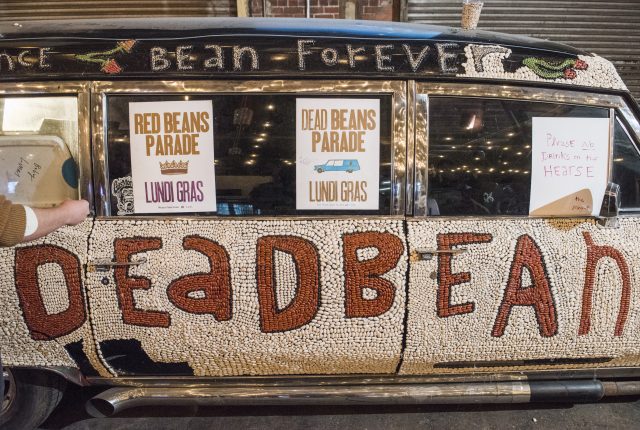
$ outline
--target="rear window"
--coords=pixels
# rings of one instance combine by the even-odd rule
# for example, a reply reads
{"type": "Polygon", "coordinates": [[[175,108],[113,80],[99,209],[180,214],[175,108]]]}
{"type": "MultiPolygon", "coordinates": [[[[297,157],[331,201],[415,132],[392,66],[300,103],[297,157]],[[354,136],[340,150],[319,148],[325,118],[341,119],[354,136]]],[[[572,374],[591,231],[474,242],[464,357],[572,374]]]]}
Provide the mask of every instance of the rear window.
{"type": "Polygon", "coordinates": [[[528,215],[531,190],[532,152],[532,118],[608,118],[608,109],[563,104],[495,99],[440,97],[429,97],[429,135],[428,189],[427,202],[420,202],[427,207],[428,215],[459,216],[528,215]]]}

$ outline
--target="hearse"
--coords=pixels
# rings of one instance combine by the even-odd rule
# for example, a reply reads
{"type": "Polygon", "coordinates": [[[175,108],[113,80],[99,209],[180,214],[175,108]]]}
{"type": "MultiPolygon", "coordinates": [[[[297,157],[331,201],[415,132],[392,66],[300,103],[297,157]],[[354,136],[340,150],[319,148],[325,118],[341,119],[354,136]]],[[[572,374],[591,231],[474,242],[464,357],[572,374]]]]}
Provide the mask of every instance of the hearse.
{"type": "Polygon", "coordinates": [[[610,61],[558,43],[495,33],[423,25],[326,20],[169,18],[1,23],[0,28],[0,190],[15,202],[45,208],[68,198],[88,199],[93,213],[82,224],[61,229],[41,239],[0,250],[0,348],[6,386],[0,422],[5,428],[36,428],[60,401],[66,384],[108,387],[89,402],[88,411],[99,417],[144,404],[339,404],[597,401],[606,396],[640,394],[640,110],[610,61]]]}

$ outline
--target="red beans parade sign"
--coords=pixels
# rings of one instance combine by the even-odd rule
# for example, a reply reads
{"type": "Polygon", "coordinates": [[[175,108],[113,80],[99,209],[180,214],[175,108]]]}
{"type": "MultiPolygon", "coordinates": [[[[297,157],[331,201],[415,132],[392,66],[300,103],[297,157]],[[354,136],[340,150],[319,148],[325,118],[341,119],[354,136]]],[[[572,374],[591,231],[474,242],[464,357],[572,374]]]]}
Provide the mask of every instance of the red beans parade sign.
{"type": "Polygon", "coordinates": [[[129,103],[131,162],[135,213],[210,212],[216,212],[215,174],[212,117],[212,101],[170,101],[133,103],[129,103]]]}

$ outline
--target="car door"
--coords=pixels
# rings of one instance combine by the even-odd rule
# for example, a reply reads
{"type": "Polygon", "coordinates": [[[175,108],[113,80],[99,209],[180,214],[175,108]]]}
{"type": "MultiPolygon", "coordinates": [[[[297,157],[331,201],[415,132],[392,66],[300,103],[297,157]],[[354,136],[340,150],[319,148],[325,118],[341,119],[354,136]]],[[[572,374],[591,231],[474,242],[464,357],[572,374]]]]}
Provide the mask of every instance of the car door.
{"type": "MultiPolygon", "coordinates": [[[[401,354],[405,296],[406,251],[403,224],[404,141],[406,102],[404,83],[367,83],[368,95],[357,94],[364,82],[308,82],[261,82],[97,83],[95,87],[98,155],[96,187],[104,198],[89,244],[93,270],[87,276],[94,334],[104,364],[113,375],[196,375],[203,376],[356,373],[394,373],[401,354]],[[215,172],[215,204],[210,212],[135,214],[132,210],[143,205],[135,190],[136,179],[145,176],[131,164],[134,150],[130,117],[137,103],[150,103],[159,110],[181,101],[206,102],[211,106],[215,158],[202,173],[215,172]],[[367,147],[379,152],[369,170],[375,179],[363,184],[367,176],[353,174],[358,184],[339,184],[340,172],[319,173],[313,168],[340,154],[330,149],[316,156],[301,154],[297,142],[312,142],[301,135],[302,105],[313,115],[322,116],[340,106],[374,106],[378,120],[367,147]],[[302,191],[305,195],[305,205],[300,204],[302,191]]],[[[198,159],[182,155],[173,163],[160,159],[160,169],[194,169],[198,159]]],[[[140,121],[140,128],[154,128],[152,113],[140,121]]],[[[141,197],[158,196],[166,190],[158,188],[141,197]]],[[[205,151],[204,134],[199,134],[200,150],[205,151]]],[[[149,146],[156,153],[159,149],[157,140],[149,146]]],[[[312,124],[321,132],[322,121],[312,124]]]]}
{"type": "MultiPolygon", "coordinates": [[[[588,93],[508,87],[448,85],[432,86],[418,85],[417,155],[417,183],[415,216],[408,220],[408,241],[410,254],[407,339],[401,373],[408,374],[637,365],[638,315],[632,311],[640,305],[636,292],[640,265],[638,218],[631,214],[637,204],[637,180],[638,153],[632,126],[623,125],[620,112],[628,111],[619,97],[592,98],[588,93]],[[585,204],[584,196],[595,196],[611,178],[625,184],[625,203],[631,215],[620,218],[618,227],[604,226],[596,217],[578,214],[598,210],[601,202],[597,196],[585,204]],[[585,161],[593,170],[579,178],[579,188],[563,192],[571,196],[570,205],[546,206],[548,215],[530,216],[535,198],[547,198],[574,178],[562,174],[568,170],[575,176],[585,161]],[[561,125],[557,132],[576,136],[561,143],[548,132],[542,148],[535,138],[541,120],[561,125]],[[603,161],[581,146],[593,143],[606,154],[603,161]],[[560,175],[553,186],[540,187],[547,173],[560,175]],[[584,129],[597,126],[605,139],[595,137],[595,132],[584,138],[584,129]],[[561,124],[575,124],[576,118],[583,129],[564,129],[561,124]]],[[[636,128],[638,121],[629,116],[636,128]]]]}
{"type": "MultiPolygon", "coordinates": [[[[86,300],[83,267],[87,259],[87,245],[93,219],[89,219],[76,226],[64,227],[42,238],[0,250],[3,313],[0,317],[0,340],[3,364],[10,366],[61,366],[78,369],[87,375],[98,375],[103,371],[93,344],[86,300]]],[[[0,103],[2,114],[0,118],[1,139],[0,144],[0,193],[14,202],[37,208],[48,208],[70,198],[91,200],[88,113],[89,90],[86,83],[21,83],[19,91],[14,84],[0,86],[0,103]]]]}

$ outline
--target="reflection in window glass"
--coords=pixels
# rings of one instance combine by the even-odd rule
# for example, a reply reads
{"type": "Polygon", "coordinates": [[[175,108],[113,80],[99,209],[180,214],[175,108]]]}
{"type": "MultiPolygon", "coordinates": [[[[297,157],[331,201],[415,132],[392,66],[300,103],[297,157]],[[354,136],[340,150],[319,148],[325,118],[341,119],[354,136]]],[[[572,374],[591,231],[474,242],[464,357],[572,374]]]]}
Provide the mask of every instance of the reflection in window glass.
{"type": "Polygon", "coordinates": [[[426,204],[428,215],[527,215],[529,207],[531,168],[532,117],[571,117],[608,118],[608,109],[579,106],[509,100],[468,98],[429,97],[429,144],[428,197],[427,202],[418,202],[423,208],[426,204]]]}
{"type": "Polygon", "coordinates": [[[620,186],[621,208],[629,210],[640,210],[640,156],[636,147],[619,119],[617,118],[614,133],[613,164],[612,181],[620,186]]]}
{"type": "MultiPolygon", "coordinates": [[[[135,203],[132,193],[129,140],[129,102],[138,102],[185,100],[213,100],[213,120],[217,213],[208,215],[233,216],[320,214],[316,211],[296,211],[296,131],[296,95],[270,94],[263,95],[247,94],[208,95],[190,94],[178,96],[111,96],[108,100],[108,166],[112,215],[132,214],[135,203]]],[[[380,147],[380,186],[379,211],[347,211],[351,214],[389,214],[391,210],[390,200],[391,156],[391,96],[358,96],[354,98],[379,98],[381,102],[380,147]]],[[[346,211],[321,211],[322,214],[342,213],[346,211]]],[[[330,97],[350,98],[350,96],[335,96],[330,97]]]]}
{"type": "Polygon", "coordinates": [[[2,131],[36,131],[40,130],[44,120],[50,121],[73,122],[77,122],[77,99],[74,97],[39,97],[37,98],[10,98],[4,99],[2,117],[2,131]]]}
{"type": "Polygon", "coordinates": [[[79,197],[77,160],[78,148],[78,118],[77,97],[71,96],[28,97],[0,98],[0,192],[13,202],[38,207],[46,207],[55,205],[66,199],[74,199],[79,197]]]}

